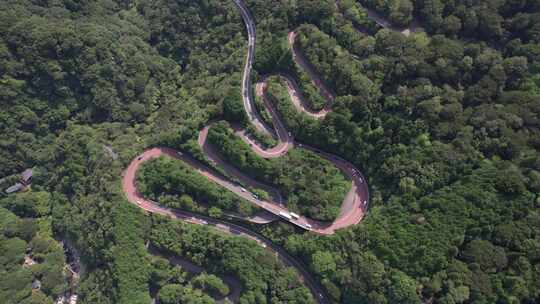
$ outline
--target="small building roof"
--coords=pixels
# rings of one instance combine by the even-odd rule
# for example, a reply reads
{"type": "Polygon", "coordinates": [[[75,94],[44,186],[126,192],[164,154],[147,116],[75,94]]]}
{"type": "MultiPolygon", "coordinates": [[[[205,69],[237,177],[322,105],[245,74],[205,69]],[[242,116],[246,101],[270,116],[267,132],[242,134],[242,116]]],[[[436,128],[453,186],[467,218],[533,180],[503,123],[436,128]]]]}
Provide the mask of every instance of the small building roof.
{"type": "Polygon", "coordinates": [[[5,190],[6,193],[8,194],[16,192],[22,190],[24,187],[25,186],[21,183],[16,183],[5,190]]]}
{"type": "Polygon", "coordinates": [[[21,174],[22,176],[22,180],[26,182],[30,180],[31,179],[33,174],[33,170],[31,168],[29,169],[24,170],[21,174]]]}
{"type": "Polygon", "coordinates": [[[36,279],[36,281],[35,279],[32,283],[32,289],[37,290],[39,290],[41,287],[41,281],[36,279]]]}
{"type": "Polygon", "coordinates": [[[71,296],[69,300],[69,304],[76,304],[78,299],[78,296],[75,294],[71,295],[71,296]]]}

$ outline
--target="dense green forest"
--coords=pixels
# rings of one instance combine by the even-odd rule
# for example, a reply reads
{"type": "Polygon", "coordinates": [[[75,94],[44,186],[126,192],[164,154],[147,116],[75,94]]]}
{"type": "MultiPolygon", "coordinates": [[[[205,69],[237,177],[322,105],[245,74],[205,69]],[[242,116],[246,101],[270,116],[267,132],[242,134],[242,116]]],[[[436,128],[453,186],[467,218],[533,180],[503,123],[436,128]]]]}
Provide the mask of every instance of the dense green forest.
{"type": "Polygon", "coordinates": [[[284,267],[272,253],[257,245],[253,241],[242,238],[228,236],[205,227],[191,225],[158,217],[153,219],[153,225],[150,240],[157,248],[166,252],[186,257],[198,265],[204,265],[210,273],[233,273],[238,277],[244,289],[239,303],[296,303],[301,304],[314,303],[313,297],[307,288],[300,283],[294,268],[284,267]]]}
{"type": "MultiPolygon", "coordinates": [[[[0,295],[4,304],[26,304],[35,303],[52,304],[58,295],[62,294],[69,288],[67,275],[63,272],[65,260],[63,248],[57,241],[53,239],[49,221],[43,218],[27,217],[24,211],[18,209],[15,214],[0,206],[0,295]]],[[[44,197],[42,192],[41,196],[29,194],[18,195],[11,203],[18,206],[24,206],[25,212],[34,211],[33,205],[40,202],[44,205],[49,201],[49,197],[44,197]]],[[[7,202],[4,198],[0,202],[3,207],[7,202]]]]}
{"type": "MultiPolygon", "coordinates": [[[[296,232],[282,223],[256,228],[305,262],[335,303],[535,303],[540,300],[540,41],[539,30],[540,6],[536,0],[465,1],[419,0],[373,1],[331,0],[248,0],[247,5],[256,22],[257,36],[253,80],[277,72],[289,73],[316,110],[325,103],[303,70],[293,61],[287,39],[289,30],[297,30],[296,45],[337,97],[332,113],[319,122],[295,111],[281,81],[272,77],[268,92],[295,138],[352,161],[368,179],[371,192],[370,209],[363,222],[329,237],[296,232]],[[423,30],[408,37],[382,28],[369,19],[363,5],[372,8],[395,24],[405,26],[416,20],[423,30]]],[[[53,1],[7,0],[0,2],[0,177],[11,176],[33,166],[35,173],[29,192],[12,195],[0,194],[0,246],[2,250],[0,293],[9,303],[49,303],[65,287],[58,271],[64,258],[52,237],[68,236],[81,253],[86,270],[78,289],[81,303],[148,303],[156,269],[144,245],[149,239],[167,252],[182,255],[201,265],[215,261],[208,273],[234,272],[244,284],[243,303],[290,302],[291,297],[312,300],[292,269],[286,268],[249,240],[227,236],[205,228],[148,216],[126,202],[120,188],[122,172],[130,161],[146,148],[159,145],[177,148],[195,147],[198,130],[212,118],[246,122],[239,99],[241,73],[247,42],[244,24],[233,1],[53,1]],[[28,244],[44,243],[39,270],[21,267],[28,244]],[[43,278],[42,293],[31,292],[32,279],[43,278]]],[[[174,282],[161,288],[160,299],[192,297],[204,304],[209,295],[186,282],[174,282]]]]}
{"type": "Polygon", "coordinates": [[[215,299],[220,299],[229,294],[230,290],[228,285],[222,281],[222,279],[215,275],[206,273],[195,274],[165,257],[157,256],[153,256],[151,260],[151,270],[150,274],[151,282],[151,290],[155,291],[160,303],[166,304],[185,303],[190,303],[211,304],[216,303],[215,299]]]}
{"type": "MultiPolygon", "coordinates": [[[[300,140],[318,145],[328,151],[344,156],[358,165],[370,180],[372,199],[370,212],[362,224],[329,238],[305,235],[284,237],[285,247],[308,261],[334,299],[346,303],[418,303],[429,298],[441,303],[460,303],[527,302],[538,298],[537,289],[539,285],[537,251],[539,231],[537,224],[540,202],[538,146],[540,102],[538,94],[536,46],[530,23],[524,22],[522,29],[531,28],[527,31],[513,32],[515,18],[531,19],[538,8],[531,2],[509,9],[511,4],[486,9],[486,23],[505,17],[509,22],[499,23],[506,35],[495,44],[484,35],[479,35],[478,43],[470,33],[432,30],[409,37],[382,29],[373,37],[361,38],[360,48],[353,48],[327,27],[342,17],[332,8],[323,6],[309,12],[317,22],[299,28],[297,44],[314,67],[338,96],[334,111],[322,123],[305,117],[288,104],[283,84],[277,78],[271,81],[269,91],[286,122],[300,140]]],[[[294,72],[294,68],[286,61],[280,69],[294,72]]],[[[265,231],[275,239],[275,233],[265,231]]]]}
{"type": "MultiPolygon", "coordinates": [[[[120,187],[120,177],[128,162],[146,147],[156,145],[176,146],[189,143],[199,127],[211,117],[221,115],[223,96],[237,91],[245,44],[242,34],[243,25],[234,3],[162,2],[142,3],[136,6],[134,2],[118,1],[72,2],[1,1],[0,6],[0,21],[3,29],[0,35],[0,102],[4,109],[0,115],[0,177],[20,172],[25,168],[34,167],[33,182],[30,191],[49,192],[51,205],[44,215],[51,219],[54,235],[67,235],[80,251],[87,271],[78,289],[80,303],[149,303],[149,265],[144,243],[149,227],[142,213],[124,200],[120,187]]],[[[6,196],[6,207],[10,207],[13,196],[6,196]]]]}
{"type": "Polygon", "coordinates": [[[253,215],[258,208],[249,202],[237,196],[232,192],[224,189],[200,174],[179,160],[162,157],[144,163],[138,174],[137,180],[139,189],[144,196],[150,199],[153,199],[168,207],[208,214],[212,210],[213,212],[230,211],[246,216],[253,215]]]}

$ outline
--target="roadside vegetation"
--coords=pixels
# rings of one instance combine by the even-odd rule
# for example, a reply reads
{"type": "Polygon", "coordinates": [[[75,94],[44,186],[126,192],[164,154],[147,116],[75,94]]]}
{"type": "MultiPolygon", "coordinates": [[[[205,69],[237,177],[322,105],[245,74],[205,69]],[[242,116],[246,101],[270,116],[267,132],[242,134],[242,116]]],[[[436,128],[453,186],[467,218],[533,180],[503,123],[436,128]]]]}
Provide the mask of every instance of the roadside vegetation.
{"type": "MultiPolygon", "coordinates": [[[[306,263],[336,303],[535,303],[540,297],[540,232],[538,216],[540,205],[540,40],[537,31],[540,8],[536,1],[438,1],[354,1],[359,13],[341,13],[331,0],[265,1],[247,0],[247,5],[257,24],[257,45],[253,77],[287,71],[302,85],[310,85],[297,74],[286,38],[289,31],[300,26],[298,46],[337,95],[334,111],[321,121],[306,118],[291,106],[278,106],[295,138],[351,161],[367,176],[371,191],[370,209],[363,222],[328,237],[300,234],[283,222],[261,227],[261,231],[306,263]],[[370,25],[369,36],[354,29],[366,20],[360,4],[369,5],[398,23],[409,23],[411,13],[426,31],[409,37],[370,25]]],[[[1,300],[25,303],[33,274],[21,269],[20,255],[37,234],[24,232],[36,225],[47,237],[70,236],[87,269],[78,291],[81,304],[148,304],[151,268],[144,244],[150,237],[148,217],[124,200],[120,187],[121,174],[131,160],[148,146],[196,147],[196,132],[212,118],[234,120],[242,108],[224,100],[239,88],[248,37],[233,1],[75,1],[45,2],[10,0],[0,2],[0,177],[11,176],[31,167],[36,170],[30,189],[24,196],[0,194],[3,206],[25,223],[4,233],[0,242],[10,245],[3,255],[15,257],[2,265],[1,300]],[[111,147],[118,157],[104,150],[104,145],[111,147]]],[[[244,258],[258,247],[249,242],[222,262],[232,269],[244,269],[237,263],[246,263],[246,303],[257,303],[255,295],[288,303],[290,291],[297,299],[309,298],[293,273],[272,268],[262,252],[258,261],[244,258]]],[[[202,260],[221,256],[221,242],[245,242],[215,233],[210,241],[195,241],[173,251],[202,260]]],[[[171,233],[169,246],[205,235],[201,228],[177,223],[194,232],[171,233]]],[[[287,93],[278,80],[270,92],[277,103],[285,105],[287,93]]],[[[44,304],[56,292],[54,287],[40,298],[44,304]]],[[[152,234],[165,233],[165,224],[154,228],[152,234]]],[[[343,0],[341,7],[354,5],[343,0]]]]}
{"type": "Polygon", "coordinates": [[[249,216],[254,214],[259,209],[251,203],[239,197],[232,192],[227,190],[203,176],[194,169],[180,160],[172,159],[168,157],[162,157],[144,162],[141,168],[137,173],[137,182],[138,188],[145,197],[158,202],[168,207],[173,208],[209,214],[211,209],[214,214],[223,211],[228,211],[237,213],[243,216],[249,216]]]}
{"type": "Polygon", "coordinates": [[[351,95],[360,97],[368,100],[372,100],[377,97],[377,88],[367,76],[362,66],[361,61],[357,59],[345,49],[339,46],[336,40],[313,25],[303,25],[296,29],[297,34],[295,42],[311,65],[314,66],[316,72],[322,79],[338,96],[351,95]]]}
{"type": "MultiPolygon", "coordinates": [[[[429,299],[443,303],[491,303],[499,301],[528,302],[539,297],[538,259],[533,255],[540,231],[536,223],[540,206],[539,139],[538,39],[532,32],[532,21],[538,14],[539,6],[527,1],[520,4],[506,2],[491,6],[458,2],[455,6],[437,1],[429,1],[437,10],[428,10],[428,1],[414,7],[421,9],[420,20],[423,27],[442,16],[446,25],[409,37],[386,30],[379,31],[372,37],[343,39],[336,30],[340,17],[329,1],[302,1],[301,5],[315,9],[302,11],[300,19],[311,21],[298,30],[298,47],[337,95],[334,111],[320,122],[300,114],[291,106],[283,83],[276,77],[270,80],[268,93],[296,138],[346,158],[360,168],[369,179],[371,194],[370,211],[363,223],[331,237],[299,236],[279,227],[262,231],[274,240],[281,239],[286,248],[304,257],[336,302],[347,303],[420,303],[429,299]],[[351,46],[353,41],[360,41],[355,51],[351,46]],[[364,78],[353,82],[351,76],[364,78]]],[[[285,21],[270,26],[264,16],[259,15],[258,26],[270,32],[277,32],[285,21]]],[[[264,69],[261,62],[258,72],[262,74],[292,69],[289,63],[264,69]]],[[[251,8],[263,12],[263,4],[251,8]]]]}
{"type": "MultiPolygon", "coordinates": [[[[48,4],[21,0],[0,3],[0,18],[3,30],[0,36],[0,101],[5,109],[0,116],[0,176],[4,177],[34,166],[34,176],[30,191],[42,191],[50,194],[50,206],[42,216],[51,219],[54,236],[68,236],[80,252],[86,271],[77,291],[80,303],[123,304],[146,304],[150,302],[148,256],[144,247],[145,217],[138,208],[125,202],[120,187],[121,174],[127,163],[148,146],[157,145],[176,147],[189,144],[196,136],[198,128],[212,116],[221,115],[224,96],[239,84],[245,39],[240,35],[243,26],[233,2],[202,4],[195,2],[142,3],[111,1],[84,3],[63,2],[48,4]],[[105,150],[104,146],[110,147],[117,157],[105,150]],[[194,12],[202,12],[199,19],[194,12]],[[196,34],[201,40],[192,39],[196,34]]],[[[2,289],[3,299],[11,299],[18,289],[2,289]]],[[[5,197],[7,208],[27,208],[13,204],[14,196],[5,197]]],[[[27,288],[26,283],[20,283],[20,288],[27,288]]],[[[0,196],[5,196],[3,187],[0,196]]]]}
{"type": "Polygon", "coordinates": [[[291,211],[295,211],[310,218],[326,221],[333,221],[339,213],[341,204],[351,185],[344,175],[328,161],[312,152],[302,149],[290,149],[287,154],[277,158],[265,159],[255,154],[249,145],[236,136],[226,123],[220,121],[211,127],[208,134],[208,140],[218,151],[227,162],[232,164],[243,172],[259,181],[276,187],[286,198],[286,205],[291,211]]]}
{"type": "MultiPolygon", "coordinates": [[[[258,245],[251,240],[227,235],[204,226],[192,225],[177,221],[173,221],[159,216],[153,216],[152,232],[149,239],[160,251],[174,255],[178,255],[187,258],[197,265],[205,267],[208,272],[218,274],[233,274],[240,280],[243,290],[239,303],[280,302],[306,304],[315,302],[309,290],[301,284],[294,268],[284,267],[271,252],[258,245]]],[[[198,286],[206,285],[209,290],[208,276],[193,279],[193,285],[198,286]]],[[[221,289],[220,284],[216,284],[216,289],[221,289]]]]}
{"type": "Polygon", "coordinates": [[[187,303],[211,304],[216,303],[215,299],[221,299],[229,293],[229,287],[220,278],[212,274],[202,273],[198,275],[193,274],[180,265],[175,265],[166,258],[159,256],[151,256],[150,286],[150,290],[154,293],[154,297],[158,299],[160,303],[167,304],[174,304],[180,301],[187,303]]]}
{"type": "Polygon", "coordinates": [[[300,139],[301,141],[304,133],[309,134],[317,131],[313,129],[320,126],[316,119],[308,116],[300,111],[298,111],[292,103],[288,94],[285,81],[277,76],[273,76],[268,79],[267,85],[266,95],[276,108],[287,127],[295,137],[296,140],[300,139]],[[298,128],[302,125],[309,126],[302,129],[298,128]]]}
{"type": "MultiPolygon", "coordinates": [[[[52,304],[58,296],[62,294],[69,288],[67,276],[64,272],[65,259],[63,249],[60,243],[53,239],[50,229],[50,222],[43,218],[36,218],[24,217],[23,213],[15,214],[0,206],[0,296],[4,304],[26,304],[35,303],[52,304]]],[[[13,199],[15,205],[23,205],[25,199],[31,199],[27,193],[24,198],[19,195],[13,199]]],[[[1,205],[6,204],[6,199],[0,201],[1,205]]],[[[36,196],[35,202],[39,200],[36,196]]]]}

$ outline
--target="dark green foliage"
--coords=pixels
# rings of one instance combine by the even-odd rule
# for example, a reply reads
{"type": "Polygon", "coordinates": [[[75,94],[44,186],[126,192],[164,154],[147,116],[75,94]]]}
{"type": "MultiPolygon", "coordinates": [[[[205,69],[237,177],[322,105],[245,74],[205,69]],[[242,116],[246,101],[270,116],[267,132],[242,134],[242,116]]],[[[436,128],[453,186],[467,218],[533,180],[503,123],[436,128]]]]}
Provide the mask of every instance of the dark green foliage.
{"type": "MultiPolygon", "coordinates": [[[[377,286],[378,292],[388,293],[392,298],[397,296],[392,288],[402,285],[396,285],[386,290],[376,283],[384,277],[394,278],[390,271],[397,268],[406,273],[398,276],[410,284],[411,277],[423,278],[430,277],[423,292],[425,296],[464,298],[475,303],[483,299],[493,299],[499,296],[494,291],[497,287],[491,281],[502,275],[509,278],[518,266],[512,265],[510,256],[526,256],[538,234],[537,212],[526,215],[533,206],[530,194],[522,194],[508,201],[505,193],[496,191],[494,183],[499,177],[500,166],[486,164],[477,173],[463,181],[412,202],[396,198],[391,200],[392,206],[386,208],[376,207],[371,210],[371,216],[366,219],[364,226],[353,229],[356,236],[353,241],[345,232],[329,243],[343,243],[342,248],[337,250],[327,245],[329,240],[318,238],[316,244],[298,245],[301,240],[290,237],[286,246],[294,251],[300,248],[311,248],[302,254],[310,260],[315,272],[333,281],[340,279],[342,275],[353,276],[359,290],[370,290],[370,286],[377,286]],[[362,248],[374,252],[377,257],[363,254],[355,258],[349,255],[362,248]],[[420,221],[407,215],[419,212],[424,220],[420,221]],[[323,246],[328,251],[314,251],[323,246]],[[346,266],[348,260],[353,262],[352,266],[346,266]],[[343,272],[332,272],[335,267],[343,272]],[[491,233],[492,225],[498,227],[491,233]],[[513,217],[520,217],[516,222],[513,217]],[[388,265],[382,264],[379,259],[388,265]]],[[[536,259],[522,259],[522,264],[536,263],[536,259]]],[[[537,284],[532,277],[528,284],[537,284]]],[[[351,295],[345,293],[343,299],[351,295]]]]}
{"type": "MultiPolygon", "coordinates": [[[[275,256],[251,240],[225,235],[207,227],[187,224],[158,217],[154,217],[154,224],[150,239],[155,246],[162,251],[187,258],[197,265],[204,266],[208,272],[219,274],[233,274],[241,281],[243,290],[240,301],[247,303],[255,303],[263,301],[280,302],[315,303],[307,288],[301,285],[293,269],[285,267],[279,262],[275,256]]],[[[176,287],[178,293],[180,288],[176,287]]]]}
{"type": "Polygon", "coordinates": [[[232,122],[237,122],[243,125],[247,125],[247,116],[245,112],[241,94],[240,93],[241,91],[239,87],[234,87],[228,95],[227,95],[223,101],[223,114],[224,118],[232,122]]]}
{"type": "MultiPolygon", "coordinates": [[[[268,225],[261,230],[307,263],[335,302],[346,303],[535,303],[540,298],[540,222],[538,212],[540,205],[540,45],[538,1],[341,0],[337,7],[333,0],[261,1],[245,1],[257,24],[257,42],[253,78],[278,71],[291,73],[315,110],[325,103],[306,75],[292,60],[285,34],[306,22],[298,31],[298,46],[337,96],[332,113],[319,122],[296,112],[281,81],[271,78],[269,94],[297,139],[348,159],[361,169],[370,182],[370,210],[363,223],[328,237],[295,234],[286,224],[268,225]],[[367,20],[363,5],[374,9],[397,25],[406,25],[416,18],[427,33],[408,37],[379,27],[367,20]]],[[[9,185],[24,168],[35,167],[34,181],[29,192],[0,197],[0,218],[2,251],[1,300],[7,303],[51,303],[58,287],[61,256],[49,235],[69,237],[80,251],[87,270],[78,289],[81,303],[147,303],[149,280],[160,276],[152,272],[142,247],[145,237],[144,217],[124,200],[119,188],[121,174],[127,163],[146,147],[160,145],[185,148],[200,154],[195,140],[200,127],[213,117],[243,122],[238,94],[246,45],[244,26],[233,1],[44,1],[9,0],[0,2],[0,175],[9,185]],[[21,256],[29,243],[35,244],[41,259],[50,266],[30,270],[20,266],[21,256]],[[37,274],[43,279],[44,291],[30,293],[30,283],[37,274]],[[109,145],[119,156],[115,160],[103,149],[109,145]]],[[[172,233],[165,247],[205,265],[240,274],[247,289],[242,297],[247,303],[312,301],[289,268],[283,270],[253,244],[238,240],[186,226],[180,233],[172,233]]],[[[177,292],[193,301],[207,299],[198,290],[167,287],[175,300],[177,292]]],[[[193,198],[182,194],[174,198],[184,209],[196,208],[193,198]]],[[[306,154],[291,152],[298,161],[321,164],[306,154]]],[[[168,234],[169,228],[159,224],[153,234],[168,234]]],[[[307,169],[301,180],[319,181],[307,169]]],[[[342,200],[329,196],[330,206],[342,200]]],[[[259,163],[240,150],[241,156],[259,163]]]]}
{"type": "Polygon", "coordinates": [[[65,264],[63,249],[57,241],[46,235],[47,231],[35,229],[31,231],[25,231],[25,225],[33,225],[32,221],[24,220],[4,208],[0,208],[0,253],[0,295],[3,303],[9,304],[30,303],[53,303],[53,299],[64,292],[67,287],[65,274],[63,272],[65,264]],[[32,291],[32,283],[38,279],[42,285],[40,291],[32,291]],[[37,264],[33,265],[24,265],[27,253],[37,264]]]}
{"type": "Polygon", "coordinates": [[[528,40],[534,36],[531,22],[536,19],[540,8],[535,1],[478,1],[474,2],[462,1],[449,2],[437,0],[414,0],[414,5],[420,16],[425,23],[427,30],[433,33],[443,33],[452,35],[457,34],[472,37],[483,40],[490,40],[494,41],[514,36],[519,36],[528,40]]]}
{"type": "MultiPolygon", "coordinates": [[[[243,46],[243,36],[237,35],[243,27],[233,3],[158,2],[137,4],[117,1],[39,3],[22,0],[2,2],[0,12],[2,31],[0,38],[0,102],[4,109],[0,115],[0,177],[34,166],[33,191],[1,198],[1,204],[24,216],[51,216],[56,235],[68,235],[79,249],[87,271],[81,282],[79,294],[81,303],[149,303],[145,255],[140,250],[143,243],[141,214],[132,209],[126,210],[118,182],[125,164],[148,144],[183,145],[209,116],[221,114],[226,92],[235,92],[243,54],[236,51],[243,46]],[[109,146],[119,157],[115,160],[105,149],[109,146]],[[216,78],[200,80],[210,74],[216,78]]],[[[31,241],[36,224],[28,219],[23,224],[16,222],[5,229],[11,236],[31,241]]]]}
{"type": "Polygon", "coordinates": [[[224,296],[229,293],[229,289],[227,285],[218,277],[214,275],[204,273],[199,275],[192,280],[192,284],[196,287],[208,293],[219,296],[224,296]]]}
{"type": "Polygon", "coordinates": [[[168,284],[163,287],[159,292],[158,296],[160,303],[167,304],[194,303],[192,304],[212,304],[216,302],[210,297],[208,295],[202,294],[200,290],[194,289],[180,285],[176,284],[168,284]]]}
{"type": "MultiPolygon", "coordinates": [[[[103,134],[109,133],[118,143],[125,139],[124,134],[116,134],[113,130],[106,127],[100,130],[87,127],[74,125],[69,127],[58,140],[52,164],[64,159],[63,166],[55,168],[49,166],[40,168],[42,176],[38,176],[32,187],[39,188],[48,187],[53,194],[52,216],[54,230],[72,238],[75,247],[80,251],[87,273],[82,279],[79,295],[83,303],[145,303],[149,302],[148,291],[148,264],[143,241],[145,218],[136,207],[129,204],[123,200],[118,188],[111,180],[116,177],[112,172],[121,172],[123,164],[113,159],[100,142],[103,134]]],[[[125,150],[120,149],[115,151],[127,159],[131,158],[129,149],[125,150]]]]}
{"type": "Polygon", "coordinates": [[[346,19],[352,21],[356,28],[357,29],[364,29],[372,33],[376,32],[377,28],[376,24],[373,20],[368,18],[367,10],[357,2],[359,1],[351,0],[340,0],[339,3],[340,9],[346,19]]]}
{"type": "Polygon", "coordinates": [[[27,192],[19,193],[15,195],[5,198],[0,201],[0,205],[2,205],[6,208],[11,210],[18,215],[22,217],[37,217],[46,215],[50,213],[50,194],[43,191],[39,192],[35,192],[27,192]]]}
{"type": "Polygon", "coordinates": [[[252,215],[257,209],[251,203],[240,198],[233,193],[224,189],[220,186],[198,173],[193,169],[181,161],[163,157],[144,163],[141,169],[138,173],[138,183],[140,191],[147,197],[160,201],[162,201],[161,197],[167,195],[168,197],[164,198],[163,203],[170,207],[191,210],[195,210],[194,201],[203,204],[203,206],[211,206],[219,208],[223,210],[233,211],[247,216],[252,215]]]}
{"type": "MultiPolygon", "coordinates": [[[[475,30],[467,31],[461,21],[474,22],[474,18],[449,17],[440,21],[447,37],[417,35],[410,38],[388,31],[380,31],[361,57],[342,63],[336,60],[339,49],[336,44],[355,54],[336,34],[323,25],[325,20],[312,22],[331,37],[320,34],[320,30],[305,30],[305,53],[322,77],[340,95],[332,81],[342,70],[362,68],[358,71],[379,85],[384,95],[374,94],[376,101],[364,95],[338,96],[333,113],[321,122],[307,118],[292,107],[284,86],[277,78],[271,79],[268,91],[295,137],[345,157],[357,164],[371,180],[372,206],[363,228],[355,228],[331,238],[318,238],[289,236],[285,246],[293,252],[299,252],[321,277],[321,281],[333,298],[344,303],[371,303],[416,302],[433,297],[442,303],[493,303],[497,301],[530,301],[537,298],[538,276],[530,274],[539,269],[537,257],[533,254],[539,229],[529,223],[536,215],[538,156],[538,129],[539,101],[537,85],[538,48],[527,40],[508,42],[505,50],[471,40],[456,40],[448,37],[474,37],[489,41],[498,34],[494,17],[490,35],[475,30]],[[492,255],[483,254],[476,263],[470,247],[479,241],[491,243],[492,255]],[[496,165],[484,163],[485,158],[493,159],[496,165]],[[334,262],[336,270],[331,276],[326,269],[333,269],[334,262]],[[394,282],[392,289],[381,282],[394,282]],[[513,262],[518,255],[520,262],[513,262]],[[369,252],[360,254],[361,249],[369,252]]],[[[529,3],[510,13],[506,4],[498,9],[512,15],[521,10],[537,10],[529,3]]],[[[446,5],[444,13],[451,11],[450,3],[432,3],[432,12],[438,11],[437,5],[446,5]]],[[[353,88],[346,87],[342,91],[351,95],[353,88]]],[[[504,35],[523,35],[514,30],[504,35]]],[[[523,25],[527,27],[530,17],[525,17],[523,25]]],[[[490,18],[487,8],[482,18],[490,18]]],[[[289,233],[281,232],[285,239],[289,233]]]]}
{"type": "Polygon", "coordinates": [[[479,265],[481,270],[485,272],[496,272],[506,268],[508,261],[503,247],[493,246],[489,241],[479,240],[474,240],[467,244],[462,254],[463,260],[469,263],[474,263],[479,265]]]}
{"type": "Polygon", "coordinates": [[[148,293],[149,265],[146,259],[147,255],[146,249],[143,245],[144,228],[145,220],[143,216],[135,206],[122,202],[115,212],[114,240],[115,245],[111,251],[114,257],[113,272],[118,275],[115,277],[119,292],[117,296],[118,303],[148,303],[150,300],[148,293]]]}
{"type": "Polygon", "coordinates": [[[296,42],[309,61],[315,68],[318,73],[327,84],[339,95],[348,95],[346,94],[358,95],[366,99],[370,100],[376,97],[377,89],[370,79],[366,77],[360,62],[351,55],[348,51],[343,49],[338,46],[336,40],[322,32],[314,26],[304,25],[297,30],[298,34],[296,42]]]}

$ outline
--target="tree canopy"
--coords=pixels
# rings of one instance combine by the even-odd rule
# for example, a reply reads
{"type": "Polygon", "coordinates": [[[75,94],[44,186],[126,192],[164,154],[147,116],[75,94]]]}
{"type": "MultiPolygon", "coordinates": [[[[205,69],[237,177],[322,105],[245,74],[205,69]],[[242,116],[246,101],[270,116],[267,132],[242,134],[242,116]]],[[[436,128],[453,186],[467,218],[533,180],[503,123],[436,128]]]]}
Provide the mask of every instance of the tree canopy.
{"type": "MultiPolygon", "coordinates": [[[[361,223],[326,237],[304,233],[283,222],[251,227],[303,262],[335,303],[536,303],[540,297],[540,46],[538,1],[339,0],[258,1],[245,0],[258,32],[251,81],[280,72],[294,79],[312,109],[321,109],[325,102],[305,70],[294,61],[286,34],[296,31],[295,46],[336,97],[330,114],[318,121],[295,110],[280,77],[269,77],[267,93],[296,139],[346,159],[362,171],[371,189],[369,210],[361,223]],[[418,31],[408,36],[375,24],[373,11],[398,28],[419,25],[418,31]]],[[[160,301],[174,303],[180,300],[204,303],[214,302],[206,282],[195,288],[181,273],[160,276],[144,244],[150,241],[168,252],[183,256],[215,275],[233,273],[243,282],[242,303],[311,303],[315,301],[294,270],[285,266],[253,242],[203,228],[147,216],[126,201],[121,190],[122,173],[129,162],[147,148],[161,146],[181,149],[204,162],[204,156],[197,144],[198,131],[209,121],[226,120],[248,126],[241,102],[241,81],[248,40],[241,16],[233,1],[46,1],[8,0],[0,2],[0,147],[0,294],[5,303],[51,303],[66,287],[61,269],[66,261],[57,240],[68,237],[79,251],[86,270],[77,289],[81,303],[150,303],[152,282],[171,277],[155,294],[160,301]],[[24,192],[8,195],[4,191],[26,168],[34,168],[32,184],[24,192]],[[22,266],[29,251],[39,262],[35,268],[22,266]],[[40,279],[41,290],[31,292],[34,279],[40,279]]],[[[312,154],[296,150],[276,162],[256,159],[225,125],[211,130],[222,153],[232,164],[285,191],[300,212],[331,219],[346,192],[344,180],[337,169],[312,154]],[[317,191],[303,191],[308,182],[317,185],[317,191]]],[[[206,211],[216,216],[229,210],[250,215],[253,210],[230,193],[207,184],[182,163],[158,159],[143,169],[147,196],[178,208],[198,211],[206,203],[215,204],[206,211]]],[[[270,147],[276,141],[257,134],[257,138],[270,147]]]]}

